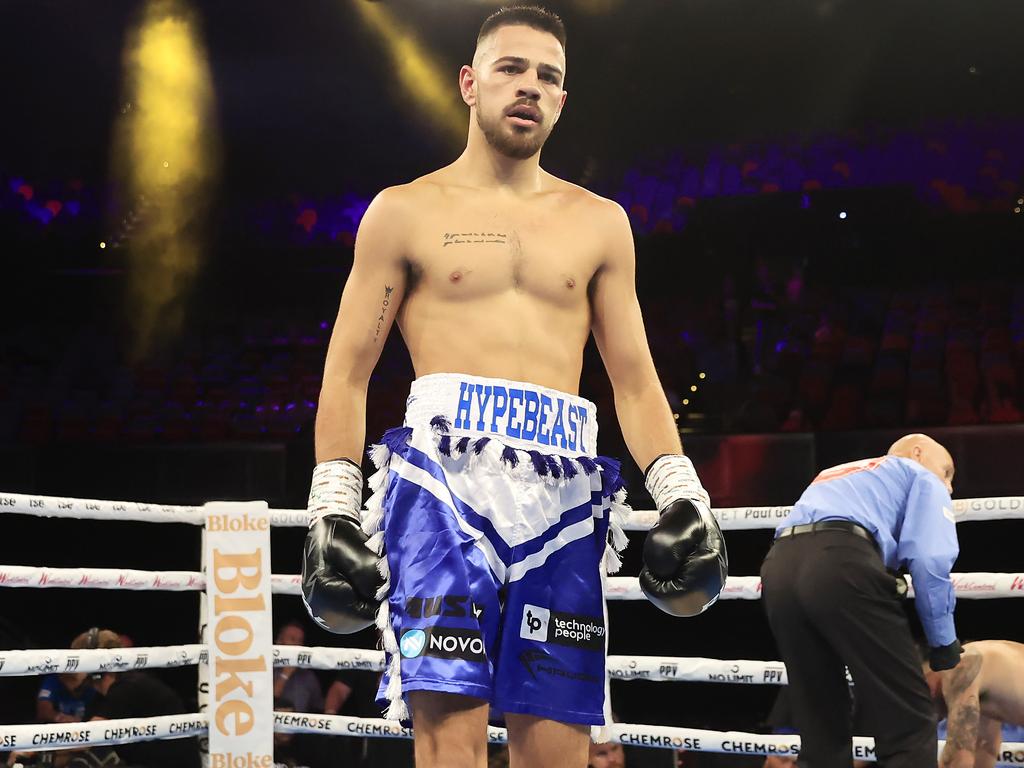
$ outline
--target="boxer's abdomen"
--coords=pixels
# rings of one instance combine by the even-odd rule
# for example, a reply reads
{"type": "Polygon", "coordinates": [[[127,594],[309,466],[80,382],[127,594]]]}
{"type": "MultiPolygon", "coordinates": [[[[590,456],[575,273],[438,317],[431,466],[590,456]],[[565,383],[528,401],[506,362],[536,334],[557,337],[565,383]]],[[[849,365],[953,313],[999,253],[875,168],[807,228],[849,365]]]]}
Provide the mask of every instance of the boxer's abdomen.
{"type": "Polygon", "coordinates": [[[572,393],[578,390],[584,349],[590,329],[590,309],[586,300],[561,305],[520,291],[505,290],[480,297],[466,297],[458,301],[442,300],[423,294],[415,294],[406,299],[399,317],[399,324],[410,354],[417,377],[440,372],[462,372],[480,376],[526,381],[572,393]]]}

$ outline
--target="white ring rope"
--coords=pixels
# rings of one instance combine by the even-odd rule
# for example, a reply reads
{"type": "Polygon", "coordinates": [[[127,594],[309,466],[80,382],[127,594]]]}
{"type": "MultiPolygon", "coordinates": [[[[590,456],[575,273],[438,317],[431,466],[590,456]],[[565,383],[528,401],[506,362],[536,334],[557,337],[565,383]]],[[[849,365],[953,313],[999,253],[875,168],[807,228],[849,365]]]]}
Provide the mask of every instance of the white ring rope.
{"type": "Polygon", "coordinates": [[[205,734],[208,728],[208,716],[200,713],[114,720],[98,720],[79,723],[67,723],[36,725],[0,725],[0,742],[5,750],[20,751],[47,751],[65,748],[122,744],[130,742],[185,738],[205,734]]]}
{"type": "MultiPolygon", "coordinates": [[[[47,751],[64,748],[122,744],[132,742],[200,736],[208,731],[208,715],[192,714],[117,720],[101,720],[75,724],[0,726],[0,743],[13,750],[47,751]]],[[[734,731],[721,732],[709,730],[615,723],[609,726],[611,741],[627,745],[729,754],[794,756],[798,751],[800,741],[798,736],[758,734],[734,731]]],[[[274,731],[282,733],[302,733],[375,738],[412,738],[413,731],[393,721],[379,719],[300,713],[275,713],[274,731]]],[[[1017,765],[1024,764],[1024,743],[1004,743],[1000,749],[1000,764],[1017,765]]],[[[853,737],[853,755],[856,759],[875,760],[873,738],[853,737]]],[[[507,743],[506,729],[488,727],[488,740],[492,743],[507,743]]]]}
{"type": "MultiPolygon", "coordinates": [[[[206,577],[202,572],[182,571],[146,571],[130,569],[64,568],[0,565],[0,587],[43,588],[104,589],[140,591],[205,591],[206,577]]],[[[988,599],[1014,597],[1024,597],[1024,573],[967,572],[950,574],[958,599],[988,599]]],[[[761,595],[760,577],[746,576],[729,576],[720,599],[760,600],[761,595]]],[[[608,577],[605,597],[610,600],[645,600],[637,577],[608,577]]],[[[300,595],[300,575],[274,574],[271,578],[273,594],[300,595]]],[[[912,582],[908,575],[908,598],[913,596],[912,582]]]]}
{"type": "MultiPolygon", "coordinates": [[[[72,673],[119,672],[131,670],[193,666],[207,661],[207,648],[199,644],[173,646],[106,649],[41,649],[0,651],[0,677],[72,673]]],[[[613,655],[607,659],[608,674],[612,679],[633,680],[785,685],[787,681],[784,664],[776,661],[742,660],[725,660],[697,657],[633,656],[613,655]]],[[[345,648],[274,645],[273,664],[274,668],[289,667],[320,670],[382,671],[385,667],[383,651],[345,648]]]]}
{"type": "MultiPolygon", "coordinates": [[[[59,518],[111,520],[201,525],[205,524],[205,512],[202,506],[160,505],[137,502],[96,500],[0,492],[0,512],[59,518]]],[[[985,521],[1008,519],[1024,519],[1024,497],[990,497],[954,500],[954,513],[958,522],[985,521]]],[[[750,530],[774,528],[788,516],[791,506],[752,506],[748,507],[717,508],[713,510],[723,530],[750,530]]],[[[271,526],[306,527],[310,521],[306,510],[292,509],[270,509],[271,526]]],[[[625,530],[641,531],[649,529],[657,519],[657,511],[632,511],[624,526],[625,530]]]]}
{"type": "MultiPolygon", "coordinates": [[[[71,724],[0,726],[0,743],[7,749],[36,751],[205,735],[209,721],[204,713],[71,724]]],[[[121,649],[16,651],[0,652],[0,676],[42,674],[65,671],[98,672],[203,664],[206,651],[203,645],[121,649]]],[[[0,587],[52,587],[173,591],[204,591],[206,578],[202,572],[80,568],[44,568],[0,565],[0,587]]],[[[694,658],[609,656],[607,669],[612,679],[719,682],[747,684],[785,684],[785,667],[779,662],[694,658]]],[[[0,512],[44,517],[132,521],[205,525],[205,507],[119,502],[20,494],[0,493],[0,512]]],[[[613,741],[629,745],[753,755],[794,755],[799,746],[799,737],[639,725],[613,724],[610,728],[613,741]]],[[[390,720],[275,712],[275,732],[326,733],[355,736],[411,738],[413,732],[390,720]]],[[[297,666],[318,669],[383,669],[383,652],[319,647],[275,646],[274,666],[297,666]]],[[[976,599],[1024,596],[1024,573],[962,573],[951,575],[958,597],[976,599]]],[[[991,497],[953,501],[957,522],[1024,518],[1024,497],[991,497]]],[[[772,529],[789,515],[790,506],[715,508],[715,514],[724,530],[772,529]]],[[[729,577],[721,599],[760,599],[760,580],[756,577],[729,577]]],[[[635,577],[608,578],[607,599],[643,600],[635,577]]],[[[309,518],[305,510],[271,509],[272,526],[306,527],[309,518]]],[[[999,765],[1024,765],[1024,743],[1005,743],[1000,750],[999,765]]],[[[299,575],[272,575],[272,593],[299,595],[299,575]]],[[[656,511],[633,511],[625,525],[625,530],[647,531],[657,519],[656,511]]],[[[854,738],[854,757],[874,761],[873,739],[854,738]]],[[[489,728],[489,741],[503,743],[508,739],[504,729],[489,728]]]]}
{"type": "Polygon", "coordinates": [[[45,675],[55,673],[76,673],[121,672],[134,669],[170,668],[192,666],[206,660],[206,646],[198,644],[176,646],[70,650],[66,649],[39,649],[4,651],[0,650],[0,677],[5,676],[45,675]]]}

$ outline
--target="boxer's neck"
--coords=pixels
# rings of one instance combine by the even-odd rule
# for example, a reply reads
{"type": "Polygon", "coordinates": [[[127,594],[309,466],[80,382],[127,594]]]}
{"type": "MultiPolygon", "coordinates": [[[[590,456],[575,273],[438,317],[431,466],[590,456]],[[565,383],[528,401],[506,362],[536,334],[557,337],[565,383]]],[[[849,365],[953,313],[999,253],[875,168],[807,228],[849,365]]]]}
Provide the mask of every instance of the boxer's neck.
{"type": "Polygon", "coordinates": [[[540,167],[540,152],[527,159],[516,159],[508,157],[495,150],[480,131],[470,129],[466,149],[453,165],[457,170],[464,183],[474,187],[498,189],[505,189],[516,194],[526,195],[542,191],[545,173],[540,167]]]}

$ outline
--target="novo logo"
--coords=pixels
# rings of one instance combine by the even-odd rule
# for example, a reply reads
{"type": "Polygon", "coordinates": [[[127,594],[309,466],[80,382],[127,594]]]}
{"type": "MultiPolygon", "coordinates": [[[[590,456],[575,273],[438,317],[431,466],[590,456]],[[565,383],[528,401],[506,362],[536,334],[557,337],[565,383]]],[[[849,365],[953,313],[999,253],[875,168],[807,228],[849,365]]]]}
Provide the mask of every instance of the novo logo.
{"type": "Polygon", "coordinates": [[[407,658],[414,658],[421,655],[426,645],[426,633],[420,629],[413,629],[405,632],[402,637],[399,644],[401,655],[407,658]]]}
{"type": "Polygon", "coordinates": [[[430,627],[425,629],[411,629],[404,632],[399,643],[400,651],[405,658],[414,658],[422,655],[447,659],[456,659],[473,662],[486,662],[485,647],[479,630],[473,629],[430,627]]]}

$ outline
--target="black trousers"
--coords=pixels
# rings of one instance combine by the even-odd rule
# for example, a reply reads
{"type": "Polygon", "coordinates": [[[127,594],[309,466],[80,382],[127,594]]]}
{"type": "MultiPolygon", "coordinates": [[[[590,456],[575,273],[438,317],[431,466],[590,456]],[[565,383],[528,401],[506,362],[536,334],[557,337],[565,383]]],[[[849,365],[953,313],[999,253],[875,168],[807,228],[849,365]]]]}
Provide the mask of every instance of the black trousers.
{"type": "Polygon", "coordinates": [[[854,692],[870,732],[863,735],[875,737],[877,759],[888,768],[920,768],[937,764],[936,716],[912,636],[897,593],[896,578],[887,572],[872,543],[846,531],[824,530],[777,539],[761,567],[762,597],[768,620],[787,669],[793,717],[802,742],[799,765],[808,768],[850,768],[852,764],[851,700],[843,665],[850,669],[854,692]]]}

